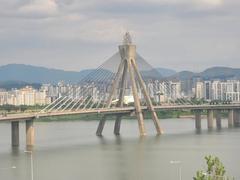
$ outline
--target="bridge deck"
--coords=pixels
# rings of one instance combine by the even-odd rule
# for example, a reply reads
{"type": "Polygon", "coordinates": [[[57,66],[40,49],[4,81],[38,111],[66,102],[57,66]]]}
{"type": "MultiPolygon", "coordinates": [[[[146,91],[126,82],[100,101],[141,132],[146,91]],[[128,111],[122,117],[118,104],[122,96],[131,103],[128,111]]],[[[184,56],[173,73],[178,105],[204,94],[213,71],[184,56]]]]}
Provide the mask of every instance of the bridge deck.
{"type": "MultiPolygon", "coordinates": [[[[0,122],[5,121],[19,121],[31,119],[36,118],[44,117],[59,116],[69,115],[90,114],[124,114],[133,112],[136,109],[133,107],[124,107],[122,108],[94,109],[90,109],[75,111],[52,112],[34,113],[33,113],[11,114],[4,117],[0,117],[0,122]]],[[[186,105],[156,106],[154,107],[156,111],[167,110],[225,110],[236,109],[240,109],[240,104],[230,104],[225,105],[186,105]]],[[[142,110],[147,110],[147,106],[142,106],[142,110]]]]}

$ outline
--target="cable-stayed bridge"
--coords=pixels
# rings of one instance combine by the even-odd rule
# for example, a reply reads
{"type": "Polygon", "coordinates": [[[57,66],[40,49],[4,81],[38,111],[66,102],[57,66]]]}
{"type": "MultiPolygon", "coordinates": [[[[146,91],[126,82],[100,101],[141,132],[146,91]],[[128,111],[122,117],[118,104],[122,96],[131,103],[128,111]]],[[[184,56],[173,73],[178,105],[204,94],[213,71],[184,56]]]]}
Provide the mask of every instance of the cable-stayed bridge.
{"type": "Polygon", "coordinates": [[[162,134],[159,118],[156,111],[167,110],[193,110],[195,113],[195,126],[197,130],[201,129],[201,111],[207,111],[208,126],[209,130],[213,128],[213,118],[216,113],[216,126],[221,129],[221,111],[229,111],[228,123],[230,127],[240,125],[240,106],[237,104],[213,105],[206,104],[202,105],[198,105],[193,101],[181,95],[177,90],[178,87],[174,84],[172,84],[161,76],[157,70],[147,63],[136,51],[136,45],[133,44],[130,34],[126,33],[124,36],[122,45],[120,45],[118,51],[95,70],[91,72],[79,82],[77,86],[73,86],[69,91],[63,94],[39,112],[34,114],[21,114],[9,115],[5,117],[0,117],[0,121],[10,121],[12,133],[12,146],[19,146],[19,121],[26,121],[26,144],[31,147],[34,143],[34,128],[33,123],[36,118],[56,116],[76,115],[83,114],[99,114],[103,116],[99,122],[96,134],[101,136],[108,115],[116,115],[114,130],[115,135],[120,135],[121,118],[125,115],[135,115],[137,119],[140,136],[146,135],[144,123],[144,112],[147,111],[151,114],[153,122],[155,126],[157,134],[162,134]]]}

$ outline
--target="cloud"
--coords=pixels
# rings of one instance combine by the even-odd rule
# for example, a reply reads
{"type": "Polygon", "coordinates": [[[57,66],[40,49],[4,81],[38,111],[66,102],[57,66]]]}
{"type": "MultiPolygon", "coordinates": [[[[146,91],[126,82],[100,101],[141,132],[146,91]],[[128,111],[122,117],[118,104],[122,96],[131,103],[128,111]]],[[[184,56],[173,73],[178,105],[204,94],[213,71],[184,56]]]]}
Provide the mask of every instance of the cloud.
{"type": "MultiPolygon", "coordinates": [[[[0,64],[8,62],[12,62],[38,64],[45,66],[54,66],[54,65],[68,69],[79,69],[88,66],[94,67],[102,57],[109,57],[111,53],[117,49],[117,45],[121,43],[123,33],[128,30],[132,33],[133,40],[138,46],[139,52],[154,65],[159,66],[170,66],[185,69],[183,66],[187,65],[191,68],[196,68],[196,64],[200,64],[204,66],[221,63],[228,63],[227,59],[239,59],[240,56],[237,50],[240,46],[238,38],[240,34],[239,10],[240,4],[239,0],[139,0],[136,4],[136,0],[88,0],[86,1],[80,0],[0,0],[0,64]],[[84,59],[84,62],[78,59],[84,59]],[[88,49],[95,49],[91,51],[88,49]]],[[[233,62],[234,66],[240,65],[238,62],[233,62]]]]}
{"type": "Polygon", "coordinates": [[[223,0],[202,0],[202,2],[208,4],[208,5],[217,6],[223,5],[223,0]]]}
{"type": "Polygon", "coordinates": [[[127,22],[121,21],[117,21],[114,19],[105,19],[107,20],[99,19],[95,19],[81,18],[78,16],[65,16],[64,19],[67,19],[67,21],[57,21],[53,20],[48,22],[49,25],[45,32],[45,33],[49,38],[53,38],[67,40],[79,40],[87,42],[95,43],[100,42],[104,43],[111,42],[117,42],[119,39],[119,35],[126,31],[127,22]],[[59,32],[58,29],[62,29],[59,32]]]}
{"type": "Polygon", "coordinates": [[[33,0],[28,3],[22,6],[18,9],[20,13],[27,14],[33,14],[48,15],[52,15],[57,13],[58,6],[57,5],[55,1],[56,0],[33,0]]]}

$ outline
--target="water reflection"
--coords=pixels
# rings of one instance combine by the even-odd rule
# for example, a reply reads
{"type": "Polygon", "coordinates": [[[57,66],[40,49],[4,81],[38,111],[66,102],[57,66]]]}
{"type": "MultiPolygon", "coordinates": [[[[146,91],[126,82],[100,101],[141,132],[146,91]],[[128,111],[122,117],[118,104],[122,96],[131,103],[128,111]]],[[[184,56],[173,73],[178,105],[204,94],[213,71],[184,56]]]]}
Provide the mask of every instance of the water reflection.
{"type": "Polygon", "coordinates": [[[26,151],[32,152],[33,150],[34,152],[34,146],[31,146],[27,145],[26,147],[26,151]]]}
{"type": "Polygon", "coordinates": [[[12,145],[11,152],[12,156],[14,157],[18,156],[20,151],[19,147],[13,146],[12,145]]]}

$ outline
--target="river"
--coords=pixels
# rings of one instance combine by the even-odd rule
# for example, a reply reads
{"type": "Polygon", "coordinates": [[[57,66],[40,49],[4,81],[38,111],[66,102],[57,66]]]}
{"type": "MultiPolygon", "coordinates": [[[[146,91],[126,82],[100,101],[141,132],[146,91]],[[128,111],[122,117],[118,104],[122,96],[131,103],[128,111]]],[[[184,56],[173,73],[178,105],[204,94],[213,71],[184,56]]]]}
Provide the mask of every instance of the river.
{"type": "MultiPolygon", "coordinates": [[[[180,167],[182,172],[182,180],[191,180],[197,170],[205,167],[204,156],[210,154],[218,156],[225,166],[228,174],[240,179],[240,128],[227,128],[227,120],[222,120],[223,127],[220,131],[215,129],[211,131],[207,130],[206,120],[203,120],[202,125],[203,129],[200,134],[195,132],[193,119],[162,119],[161,124],[164,131],[164,135],[156,136],[154,127],[151,120],[146,120],[145,122],[148,135],[142,139],[138,135],[138,128],[136,120],[122,120],[121,136],[115,137],[112,132],[115,121],[107,120],[102,139],[94,135],[97,127],[98,121],[72,121],[50,122],[35,122],[36,134],[36,144],[33,150],[33,174],[34,180],[178,180],[180,167]],[[172,161],[180,162],[176,164],[169,163],[172,161]]],[[[31,154],[24,152],[25,148],[25,124],[20,122],[20,140],[21,146],[17,149],[12,149],[10,142],[10,123],[0,123],[0,180],[31,180],[31,154]]]]}

